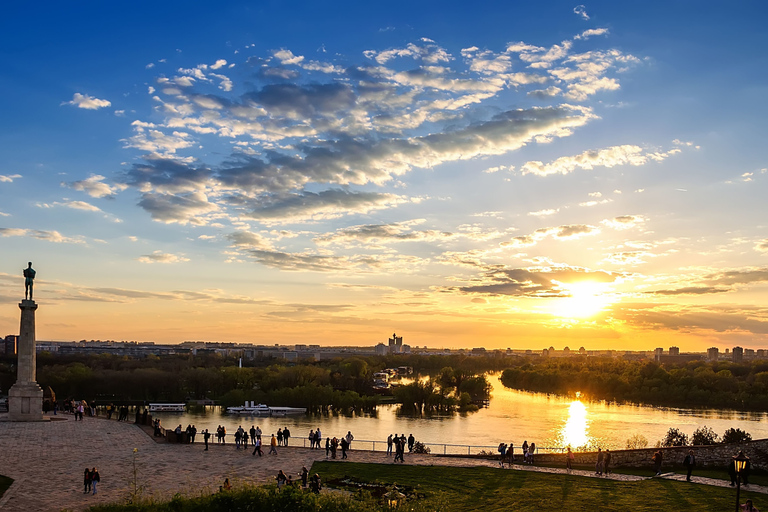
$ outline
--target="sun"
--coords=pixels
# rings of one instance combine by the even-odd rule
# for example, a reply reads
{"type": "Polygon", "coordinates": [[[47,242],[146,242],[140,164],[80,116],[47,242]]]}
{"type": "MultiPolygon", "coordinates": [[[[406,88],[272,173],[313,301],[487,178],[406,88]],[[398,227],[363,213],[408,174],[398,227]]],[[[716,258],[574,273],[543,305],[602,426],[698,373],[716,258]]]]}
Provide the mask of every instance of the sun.
{"type": "Polygon", "coordinates": [[[609,284],[589,281],[582,281],[574,283],[557,283],[569,292],[569,296],[557,299],[553,308],[553,313],[558,316],[568,318],[587,318],[595,315],[603,311],[606,306],[615,301],[609,289],[609,284]]]}

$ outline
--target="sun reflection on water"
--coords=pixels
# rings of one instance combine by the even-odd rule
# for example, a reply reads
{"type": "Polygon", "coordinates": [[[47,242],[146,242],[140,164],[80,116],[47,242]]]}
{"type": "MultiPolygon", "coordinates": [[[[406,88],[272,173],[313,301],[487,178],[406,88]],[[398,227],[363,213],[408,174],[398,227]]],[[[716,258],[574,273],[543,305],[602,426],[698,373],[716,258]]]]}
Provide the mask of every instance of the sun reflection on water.
{"type": "Polygon", "coordinates": [[[590,439],[588,433],[589,427],[589,423],[586,406],[579,400],[575,400],[569,405],[568,412],[568,417],[562,428],[559,436],[563,446],[569,446],[576,448],[589,445],[590,439]]]}

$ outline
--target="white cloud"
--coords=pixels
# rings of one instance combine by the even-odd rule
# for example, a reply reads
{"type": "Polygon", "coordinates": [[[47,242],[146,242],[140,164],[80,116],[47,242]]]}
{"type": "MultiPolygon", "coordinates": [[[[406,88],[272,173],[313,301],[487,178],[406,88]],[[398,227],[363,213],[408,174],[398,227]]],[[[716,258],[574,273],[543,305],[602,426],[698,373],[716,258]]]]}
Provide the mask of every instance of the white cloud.
{"type": "Polygon", "coordinates": [[[10,183],[14,181],[16,179],[23,177],[19,174],[14,174],[12,175],[0,175],[0,183],[7,182],[5,183],[10,183]]]}
{"type": "Polygon", "coordinates": [[[16,228],[0,228],[0,237],[5,237],[24,236],[57,243],[75,243],[79,244],[86,243],[82,237],[67,237],[54,230],[49,231],[45,230],[40,230],[16,228]]]}
{"type": "Polygon", "coordinates": [[[577,6],[573,8],[573,12],[584,20],[586,21],[590,19],[590,17],[587,13],[586,11],[586,7],[583,5],[577,5],[577,6]]]}
{"type": "Polygon", "coordinates": [[[88,95],[84,95],[79,93],[75,93],[72,100],[67,102],[62,102],[61,105],[72,105],[83,109],[94,110],[111,106],[111,102],[107,100],[99,99],[88,95]]]}
{"type": "Polygon", "coordinates": [[[220,69],[222,67],[227,65],[227,61],[224,59],[220,59],[210,66],[211,69],[216,70],[220,69]]]}
{"type": "Polygon", "coordinates": [[[283,65],[296,65],[300,63],[304,60],[304,57],[295,55],[289,50],[285,49],[279,49],[281,50],[274,51],[273,54],[283,65]]]}
{"type": "Polygon", "coordinates": [[[529,212],[528,215],[533,216],[541,217],[546,216],[550,216],[555,214],[559,212],[559,209],[544,209],[537,211],[533,212],[529,212]]]}
{"type": "Polygon", "coordinates": [[[758,241],[754,249],[760,252],[768,252],[768,238],[758,241]]]}
{"type": "Polygon", "coordinates": [[[651,152],[635,145],[620,145],[598,150],[589,150],[578,155],[561,157],[547,164],[540,161],[529,161],[521,166],[521,174],[534,174],[540,176],[545,176],[553,174],[567,174],[578,168],[589,170],[599,167],[613,167],[621,165],[641,166],[652,160],[661,161],[681,150],[673,149],[666,152],[651,152]]]}
{"type": "Polygon", "coordinates": [[[164,253],[159,250],[150,254],[144,255],[137,258],[137,261],[144,263],[176,263],[189,261],[189,258],[187,258],[182,255],[177,255],[169,253],[164,253]]]}
{"type": "Polygon", "coordinates": [[[574,40],[585,40],[592,36],[596,36],[608,34],[609,30],[606,28],[600,28],[596,29],[589,29],[584,31],[580,34],[574,37],[574,40]]]}
{"type": "Polygon", "coordinates": [[[647,218],[641,215],[621,215],[623,216],[618,216],[612,219],[606,219],[600,222],[604,225],[613,229],[620,230],[630,229],[638,226],[646,222],[647,218]]]}
{"type": "Polygon", "coordinates": [[[112,186],[102,182],[107,178],[101,175],[91,175],[88,179],[71,182],[63,182],[61,185],[80,191],[86,192],[90,197],[100,198],[114,195],[118,192],[125,189],[126,185],[119,184],[112,186]]]}

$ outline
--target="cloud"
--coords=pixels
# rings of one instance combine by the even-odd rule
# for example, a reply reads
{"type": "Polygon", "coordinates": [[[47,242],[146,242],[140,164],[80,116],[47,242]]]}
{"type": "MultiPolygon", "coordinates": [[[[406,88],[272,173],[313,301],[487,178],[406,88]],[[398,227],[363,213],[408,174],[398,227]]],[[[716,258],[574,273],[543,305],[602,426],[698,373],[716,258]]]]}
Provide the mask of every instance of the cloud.
{"type": "Polygon", "coordinates": [[[585,40],[593,36],[596,36],[608,34],[609,30],[606,28],[599,28],[595,29],[589,29],[584,31],[580,34],[574,37],[574,40],[585,40]]]}
{"type": "Polygon", "coordinates": [[[95,110],[111,106],[111,102],[107,100],[99,99],[88,95],[84,95],[79,93],[75,93],[72,100],[67,102],[62,102],[61,105],[72,105],[82,109],[95,110]]]}
{"type": "Polygon", "coordinates": [[[81,237],[73,238],[64,236],[57,231],[38,230],[18,228],[0,228],[0,237],[7,237],[24,236],[46,241],[57,243],[75,243],[80,244],[85,242],[81,237]]]}
{"type": "Polygon", "coordinates": [[[377,244],[391,242],[424,241],[429,242],[447,240],[455,238],[460,235],[451,232],[434,230],[417,230],[411,229],[416,225],[423,223],[423,218],[411,221],[386,224],[373,224],[353,226],[318,236],[313,240],[319,245],[324,245],[354,242],[366,244],[370,243],[377,244]]]}
{"type": "Polygon", "coordinates": [[[618,216],[612,219],[606,219],[600,222],[606,226],[618,230],[623,230],[633,228],[647,221],[647,218],[641,215],[621,215],[623,216],[618,216]]]}
{"type": "Polygon", "coordinates": [[[22,176],[18,174],[14,174],[12,175],[0,175],[0,183],[6,182],[7,183],[13,182],[16,179],[18,179],[22,177],[22,176]]]}
{"type": "Polygon", "coordinates": [[[549,100],[562,93],[562,89],[555,86],[551,86],[545,89],[539,89],[530,91],[526,94],[541,100],[549,100]]]}
{"type": "Polygon", "coordinates": [[[293,65],[301,63],[305,58],[302,56],[297,56],[293,54],[290,50],[283,49],[273,52],[273,54],[283,65],[293,65]]]}
{"type": "Polygon", "coordinates": [[[210,69],[217,70],[227,65],[227,61],[224,59],[218,59],[214,64],[210,65],[210,69]]]}
{"type": "Polygon", "coordinates": [[[587,22],[590,18],[586,11],[586,7],[583,5],[577,5],[577,6],[573,8],[573,12],[587,22]]]}
{"type": "Polygon", "coordinates": [[[138,204],[151,215],[153,220],[169,224],[174,223],[184,224],[203,225],[208,222],[205,215],[219,210],[219,206],[209,201],[206,195],[201,192],[192,192],[184,194],[170,194],[148,193],[143,194],[138,204]]]}
{"type": "Polygon", "coordinates": [[[484,272],[469,285],[449,288],[445,290],[466,294],[477,294],[495,296],[520,296],[541,298],[546,297],[568,297],[572,294],[564,285],[582,282],[612,283],[616,281],[618,275],[603,271],[593,271],[577,267],[533,268],[511,268],[504,266],[488,266],[484,272]]]}
{"type": "Polygon", "coordinates": [[[613,167],[623,165],[639,166],[651,161],[661,161],[672,155],[679,153],[680,149],[674,148],[666,152],[651,152],[635,145],[621,145],[598,150],[588,150],[578,155],[561,157],[547,164],[540,161],[529,161],[521,166],[521,174],[534,174],[540,176],[547,176],[553,174],[567,174],[578,168],[589,170],[599,167],[613,167]]]}
{"type": "Polygon", "coordinates": [[[102,210],[94,205],[83,201],[67,201],[63,202],[55,202],[50,205],[42,205],[46,207],[62,206],[67,208],[81,210],[86,211],[101,212],[102,210]]]}
{"type": "Polygon", "coordinates": [[[541,217],[544,216],[548,216],[556,214],[559,210],[560,209],[545,209],[533,212],[529,212],[528,215],[533,216],[537,216],[541,217]]]}
{"type": "Polygon", "coordinates": [[[531,234],[513,237],[510,241],[501,243],[500,246],[505,247],[523,247],[535,245],[541,240],[550,236],[554,238],[566,240],[575,239],[585,236],[595,235],[600,233],[600,229],[594,226],[581,224],[573,224],[569,225],[563,225],[556,227],[550,227],[537,229],[531,234]]]}
{"type": "Polygon", "coordinates": [[[754,249],[760,252],[768,252],[768,238],[758,241],[754,249]]]}
{"type": "Polygon", "coordinates": [[[189,258],[187,258],[182,255],[177,255],[169,253],[163,253],[160,249],[150,254],[144,255],[137,258],[137,261],[144,263],[176,263],[189,261],[189,258]]]}
{"type": "Polygon", "coordinates": [[[96,198],[108,197],[113,196],[118,192],[125,189],[128,186],[121,184],[111,186],[103,182],[106,178],[101,175],[92,175],[87,179],[71,182],[62,182],[61,185],[68,187],[74,190],[86,192],[89,196],[96,198]]]}
{"type": "Polygon", "coordinates": [[[365,214],[378,210],[392,208],[400,204],[410,202],[407,198],[393,194],[373,192],[352,192],[340,189],[328,189],[317,193],[305,191],[291,194],[278,194],[260,199],[246,206],[245,217],[258,220],[265,223],[273,223],[294,222],[336,218],[350,213],[365,214]]]}

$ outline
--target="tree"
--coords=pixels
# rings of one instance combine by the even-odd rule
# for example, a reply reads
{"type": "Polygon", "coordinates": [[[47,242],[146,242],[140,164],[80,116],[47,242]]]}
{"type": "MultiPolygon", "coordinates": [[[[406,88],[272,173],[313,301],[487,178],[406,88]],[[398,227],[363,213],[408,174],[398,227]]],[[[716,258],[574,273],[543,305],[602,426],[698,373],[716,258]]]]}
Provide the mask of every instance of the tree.
{"type": "Polygon", "coordinates": [[[691,440],[691,445],[712,445],[718,443],[718,436],[712,428],[708,428],[706,425],[702,427],[695,430],[692,435],[691,440]]]}
{"type": "Polygon", "coordinates": [[[747,442],[753,440],[750,434],[737,428],[730,428],[725,431],[722,437],[722,443],[736,443],[747,442]]]}
{"type": "Polygon", "coordinates": [[[661,445],[665,447],[676,446],[686,446],[688,443],[688,437],[683,433],[676,428],[670,428],[667,433],[664,439],[661,440],[661,445]]]}
{"type": "Polygon", "coordinates": [[[648,447],[648,441],[646,437],[641,434],[635,434],[626,440],[626,449],[642,449],[648,447]]]}

